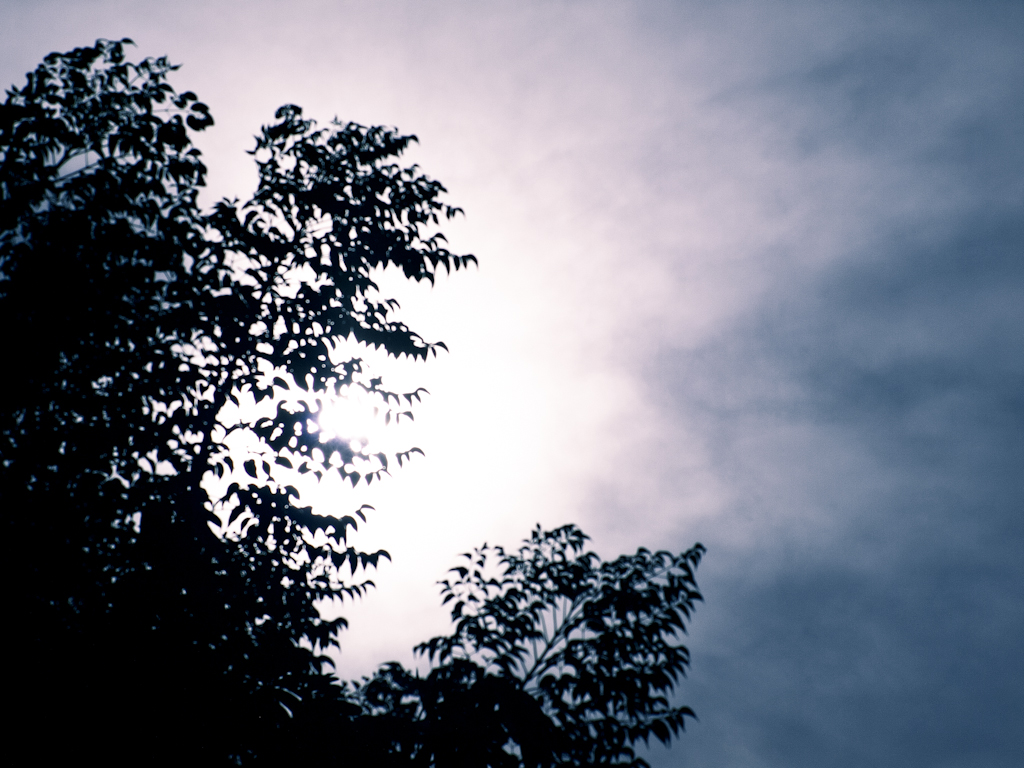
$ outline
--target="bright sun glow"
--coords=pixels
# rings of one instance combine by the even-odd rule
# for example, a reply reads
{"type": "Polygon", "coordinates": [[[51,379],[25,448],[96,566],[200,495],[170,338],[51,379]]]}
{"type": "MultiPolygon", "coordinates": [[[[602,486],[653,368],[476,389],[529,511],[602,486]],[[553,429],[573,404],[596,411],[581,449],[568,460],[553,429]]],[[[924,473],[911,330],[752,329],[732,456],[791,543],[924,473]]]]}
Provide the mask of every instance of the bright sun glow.
{"type": "Polygon", "coordinates": [[[350,392],[347,397],[340,397],[325,403],[317,421],[325,439],[337,437],[349,441],[351,449],[358,453],[365,451],[368,446],[378,444],[385,425],[381,409],[368,398],[359,397],[356,393],[350,392]]]}

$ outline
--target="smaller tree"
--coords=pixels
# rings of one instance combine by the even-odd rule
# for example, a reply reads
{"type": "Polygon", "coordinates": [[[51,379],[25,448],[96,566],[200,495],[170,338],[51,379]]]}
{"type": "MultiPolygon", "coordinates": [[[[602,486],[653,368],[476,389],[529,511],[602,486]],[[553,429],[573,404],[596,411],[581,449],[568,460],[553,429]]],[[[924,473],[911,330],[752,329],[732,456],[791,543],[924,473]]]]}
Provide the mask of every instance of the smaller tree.
{"type": "Polygon", "coordinates": [[[695,716],[690,707],[673,705],[669,697],[690,663],[689,650],[678,641],[700,597],[694,574],[705,549],[700,543],[680,554],[642,549],[607,563],[584,549],[585,534],[571,525],[545,532],[539,526],[516,552],[485,546],[463,556],[468,562],[453,569],[454,577],[441,583],[444,603],[452,603],[454,634],[434,638],[416,648],[437,665],[423,678],[393,663],[385,666],[359,689],[377,741],[376,751],[399,763],[441,766],[648,765],[634,753],[635,743],[653,736],[666,744],[684,729],[686,718],[695,716]]]}

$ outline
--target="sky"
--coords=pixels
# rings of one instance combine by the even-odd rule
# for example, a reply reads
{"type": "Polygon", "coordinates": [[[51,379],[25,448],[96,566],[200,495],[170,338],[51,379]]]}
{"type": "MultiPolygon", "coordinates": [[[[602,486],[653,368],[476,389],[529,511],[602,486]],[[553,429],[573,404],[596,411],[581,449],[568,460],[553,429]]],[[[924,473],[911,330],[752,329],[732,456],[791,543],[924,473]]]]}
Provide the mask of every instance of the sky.
{"type": "Polygon", "coordinates": [[[17,85],[44,55],[106,38],[132,37],[139,56],[165,55],[184,65],[173,82],[209,103],[217,125],[197,140],[211,172],[204,204],[252,191],[251,137],[282,103],[300,104],[308,117],[393,125],[420,138],[408,157],[441,182],[467,214],[445,228],[453,251],[476,254],[481,266],[440,279],[435,287],[393,285],[410,326],[451,349],[426,365],[381,363],[388,384],[426,386],[432,394],[399,436],[427,454],[369,491],[322,488],[317,508],[345,512],[365,501],[377,507],[355,541],[362,549],[385,547],[395,560],[374,575],[377,591],[343,611],[350,621],[337,662],[341,676],[354,678],[393,658],[412,665],[411,646],[449,627],[435,584],[461,553],[484,542],[513,545],[534,527],[578,523],[606,559],[642,546],[679,551],[700,540],[709,551],[697,574],[704,596],[687,637],[694,663],[678,694],[700,717],[670,749],[653,746],[646,758],[661,766],[998,768],[1024,765],[1024,308],[1024,6],[1018,2],[534,2],[138,1],[0,0],[0,80],[17,85]]]}

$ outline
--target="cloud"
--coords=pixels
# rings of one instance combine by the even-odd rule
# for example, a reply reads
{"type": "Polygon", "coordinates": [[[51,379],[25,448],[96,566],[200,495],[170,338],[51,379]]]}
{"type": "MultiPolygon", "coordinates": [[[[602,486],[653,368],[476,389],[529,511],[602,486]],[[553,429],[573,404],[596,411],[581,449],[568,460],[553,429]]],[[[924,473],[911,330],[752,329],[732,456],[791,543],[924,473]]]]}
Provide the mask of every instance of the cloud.
{"type": "MultiPolygon", "coordinates": [[[[737,765],[1013,765],[1024,753],[1015,717],[1024,673],[1016,647],[1024,625],[1018,589],[1024,578],[1024,301],[1024,243],[1020,95],[1012,93],[1022,73],[1020,50],[982,19],[955,31],[949,16],[902,37],[883,21],[835,51],[817,55],[728,99],[762,116],[792,174],[798,225],[758,255],[771,265],[763,291],[703,344],[666,344],[650,358],[645,379],[676,434],[662,444],[702,441],[708,468],[732,494],[719,515],[694,525],[710,551],[702,576],[709,601],[691,636],[696,666],[686,698],[704,718],[670,757],[654,751],[666,764],[737,765]]],[[[676,471],[670,456],[645,456],[659,463],[665,488],[676,471]]]]}

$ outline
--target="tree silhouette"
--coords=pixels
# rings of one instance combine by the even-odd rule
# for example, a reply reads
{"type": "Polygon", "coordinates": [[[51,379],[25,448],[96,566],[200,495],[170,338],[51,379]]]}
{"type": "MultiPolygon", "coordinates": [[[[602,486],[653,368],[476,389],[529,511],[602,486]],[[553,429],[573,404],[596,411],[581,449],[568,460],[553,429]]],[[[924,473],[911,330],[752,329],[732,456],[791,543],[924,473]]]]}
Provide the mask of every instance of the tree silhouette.
{"type": "Polygon", "coordinates": [[[682,730],[691,708],[673,706],[668,697],[689,663],[689,650],[676,642],[700,597],[693,574],[705,550],[700,544],[678,555],[644,550],[606,562],[584,549],[585,535],[572,525],[547,532],[538,527],[517,552],[486,546],[463,556],[468,562],[452,569],[456,577],[442,582],[443,603],[451,603],[455,633],[423,643],[416,649],[438,663],[422,678],[393,663],[385,666],[360,690],[375,717],[380,754],[411,756],[415,764],[460,766],[647,765],[635,755],[634,744],[653,735],[666,744],[682,730]]]}
{"type": "Polygon", "coordinates": [[[374,403],[385,421],[405,415],[422,392],[391,393],[360,358],[345,354],[355,344],[424,360],[438,349],[396,319],[397,302],[379,293],[374,271],[392,266],[417,282],[476,261],[449,252],[436,226],[459,211],[440,200],[444,187],[396,160],[416,137],[344,122],[320,129],[295,106],[283,106],[256,139],[259,186],[248,202],[222,201],[208,214],[198,210],[197,194],[207,172],[188,136],[213,124],[208,109],[192,92],[178,94],[167,84],[168,59],[124,60],[125,39],[50,55],[0,107],[0,324],[7,338],[0,418],[0,486],[10,659],[8,732],[41,763],[99,754],[110,764],[201,762],[273,764],[303,758],[443,765],[587,764],[629,762],[636,739],[670,738],[690,710],[673,708],[665,696],[689,661],[685,648],[672,644],[699,595],[692,578],[701,548],[676,556],[643,552],[604,565],[582,550],[583,535],[572,528],[536,534],[518,555],[481,549],[478,565],[443,587],[456,604],[457,633],[422,646],[436,665],[424,678],[392,664],[359,685],[339,685],[325,670],[324,649],[335,644],[344,619],[323,620],[316,601],[364,594],[365,572],[387,553],[358,551],[348,539],[367,509],[324,518],[301,504],[296,475],[336,473],[353,484],[371,483],[418,449],[391,455],[375,451],[362,434],[334,434],[316,421],[329,402],[358,394],[374,403]],[[499,578],[477,576],[489,553],[500,560],[499,578]]]}

